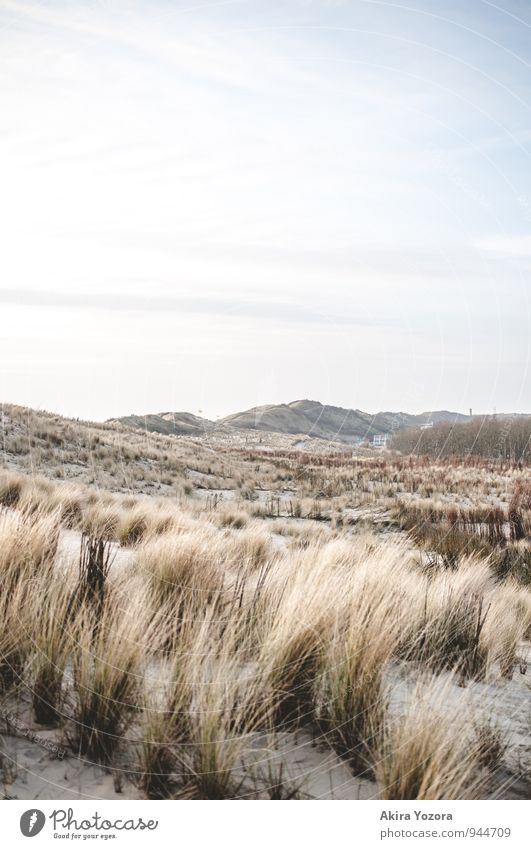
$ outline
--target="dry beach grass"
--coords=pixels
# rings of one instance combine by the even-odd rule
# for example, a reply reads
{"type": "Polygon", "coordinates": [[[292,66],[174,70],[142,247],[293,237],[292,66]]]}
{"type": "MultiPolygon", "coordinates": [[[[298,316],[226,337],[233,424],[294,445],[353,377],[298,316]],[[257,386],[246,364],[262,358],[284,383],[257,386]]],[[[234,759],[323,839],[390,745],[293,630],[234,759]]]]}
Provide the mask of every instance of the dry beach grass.
{"type": "MultiPolygon", "coordinates": [[[[16,713],[82,764],[114,776],[121,794],[163,798],[301,798],[311,769],[288,755],[310,739],[323,765],[318,795],[336,796],[326,765],[341,763],[367,795],[390,799],[470,798],[524,793],[529,752],[524,743],[504,745],[495,721],[504,714],[504,696],[526,699],[525,655],[531,630],[529,575],[530,498],[524,471],[513,463],[432,461],[393,456],[362,457],[228,451],[211,458],[207,448],[187,439],[153,436],[148,453],[176,471],[170,483],[141,489],[124,461],[103,489],[93,486],[90,457],[74,480],[71,464],[61,483],[42,460],[37,475],[22,471],[27,455],[18,455],[11,441],[0,478],[0,606],[0,689],[3,715],[16,713]],[[479,692],[491,695],[489,731],[477,708],[479,692]],[[209,499],[223,489],[222,500],[209,499]]],[[[123,458],[130,434],[125,430],[59,422],[61,435],[90,446],[96,438],[123,458]]],[[[5,726],[2,762],[13,770],[13,726],[5,726]]],[[[51,424],[45,417],[40,438],[56,447],[51,424]]],[[[15,796],[22,785],[5,774],[4,783],[15,796]]]]}

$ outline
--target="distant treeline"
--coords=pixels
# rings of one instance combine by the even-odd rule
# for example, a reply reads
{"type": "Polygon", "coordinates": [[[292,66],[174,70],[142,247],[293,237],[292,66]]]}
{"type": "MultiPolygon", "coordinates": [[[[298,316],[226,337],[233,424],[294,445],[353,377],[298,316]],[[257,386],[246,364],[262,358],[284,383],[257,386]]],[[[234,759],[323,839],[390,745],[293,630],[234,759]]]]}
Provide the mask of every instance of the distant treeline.
{"type": "Polygon", "coordinates": [[[469,422],[452,424],[446,423],[435,425],[430,428],[407,428],[395,434],[392,440],[392,448],[407,454],[447,457],[451,455],[506,459],[515,462],[529,463],[531,459],[531,416],[492,416],[475,419],[469,422]]]}

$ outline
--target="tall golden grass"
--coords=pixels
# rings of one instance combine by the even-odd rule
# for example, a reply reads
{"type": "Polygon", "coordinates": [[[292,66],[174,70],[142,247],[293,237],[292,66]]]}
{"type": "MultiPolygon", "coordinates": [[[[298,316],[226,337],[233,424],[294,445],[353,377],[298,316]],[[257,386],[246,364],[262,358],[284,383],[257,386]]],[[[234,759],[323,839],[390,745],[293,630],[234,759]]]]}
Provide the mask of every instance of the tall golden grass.
{"type": "MultiPolygon", "coordinates": [[[[469,681],[511,677],[518,664],[521,642],[531,634],[531,596],[524,582],[500,575],[493,557],[459,553],[449,567],[437,562],[427,568],[408,535],[380,535],[349,526],[297,525],[294,534],[279,534],[285,542],[275,542],[264,521],[252,516],[251,507],[242,523],[208,509],[140,498],[25,481],[8,472],[1,480],[0,547],[0,695],[3,704],[31,702],[36,723],[53,726],[79,758],[111,768],[119,765],[147,798],[232,798],[260,793],[252,768],[260,738],[304,728],[344,759],[354,773],[375,781],[381,798],[470,798],[488,792],[485,740],[476,740],[473,714],[465,705],[457,711],[445,704],[443,686],[467,688],[469,681]],[[431,676],[432,690],[419,689],[399,716],[392,697],[392,683],[403,668],[411,678],[431,676]],[[91,555],[90,568],[78,573],[75,558],[59,560],[63,532],[74,527],[83,532],[82,558],[91,555]],[[111,540],[130,553],[118,562],[106,558],[111,540]]],[[[431,519],[447,523],[444,510],[431,519]]]]}
{"type": "Polygon", "coordinates": [[[375,766],[375,773],[380,790],[380,798],[392,800],[431,800],[476,799],[485,795],[489,776],[485,766],[485,750],[481,739],[470,724],[465,700],[451,704],[452,683],[450,679],[443,683],[421,682],[409,699],[402,714],[395,718],[388,718],[380,729],[375,766]]]}

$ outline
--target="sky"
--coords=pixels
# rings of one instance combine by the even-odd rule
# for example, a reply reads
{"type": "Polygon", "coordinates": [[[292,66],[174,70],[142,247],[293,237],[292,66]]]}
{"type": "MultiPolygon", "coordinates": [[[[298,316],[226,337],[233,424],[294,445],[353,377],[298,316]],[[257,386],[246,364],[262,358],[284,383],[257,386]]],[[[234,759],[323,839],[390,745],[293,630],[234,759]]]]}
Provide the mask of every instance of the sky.
{"type": "Polygon", "coordinates": [[[213,418],[253,406],[305,398],[362,410],[531,412],[531,5],[528,1],[366,0],[103,0],[0,0],[0,400],[97,420],[134,413],[186,410],[213,418]]]}

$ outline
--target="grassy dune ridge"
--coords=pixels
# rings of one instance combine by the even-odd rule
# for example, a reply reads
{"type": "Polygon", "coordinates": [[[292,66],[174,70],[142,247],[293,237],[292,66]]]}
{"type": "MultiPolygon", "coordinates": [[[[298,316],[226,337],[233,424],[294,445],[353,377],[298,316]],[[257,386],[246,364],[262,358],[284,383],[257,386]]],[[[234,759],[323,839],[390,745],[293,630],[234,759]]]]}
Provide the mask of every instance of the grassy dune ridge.
{"type": "MultiPolygon", "coordinates": [[[[527,680],[525,656],[531,634],[530,551],[531,493],[524,469],[510,462],[432,460],[385,455],[357,459],[339,452],[316,455],[284,450],[212,452],[190,440],[148,435],[145,455],[126,429],[99,427],[44,416],[37,435],[38,413],[26,418],[14,407],[8,426],[0,484],[0,696],[3,715],[16,710],[82,764],[96,764],[113,775],[121,793],[152,798],[300,798],[308,794],[304,773],[294,769],[297,740],[308,734],[323,759],[335,758],[374,796],[389,799],[471,798],[509,795],[527,781],[527,752],[513,748],[502,720],[506,693],[527,680]],[[151,476],[142,483],[136,472],[146,456],[152,457],[151,476]],[[492,700],[488,713],[477,709],[477,694],[492,700]],[[106,487],[94,485],[94,469],[104,469],[106,487]],[[60,481],[56,458],[64,458],[60,481]]],[[[8,745],[1,745],[5,786],[12,761],[8,745]]]]}

